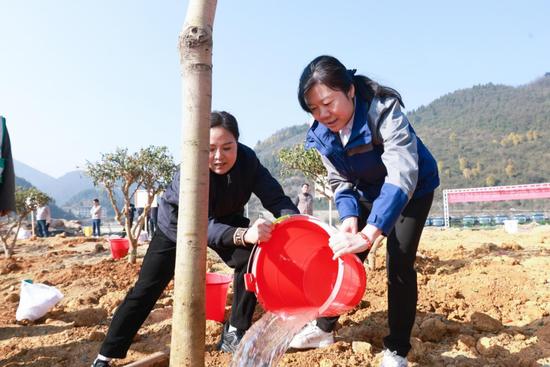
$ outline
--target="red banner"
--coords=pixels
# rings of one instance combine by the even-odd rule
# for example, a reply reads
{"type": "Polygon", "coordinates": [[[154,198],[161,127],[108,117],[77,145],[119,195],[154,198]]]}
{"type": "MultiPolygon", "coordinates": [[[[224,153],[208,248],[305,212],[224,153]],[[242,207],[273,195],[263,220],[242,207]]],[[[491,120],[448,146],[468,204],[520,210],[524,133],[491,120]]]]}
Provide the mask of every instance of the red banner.
{"type": "Polygon", "coordinates": [[[542,184],[522,185],[508,186],[477,188],[466,189],[446,190],[448,203],[475,202],[501,201],[550,198],[550,183],[544,183],[542,184]]]}

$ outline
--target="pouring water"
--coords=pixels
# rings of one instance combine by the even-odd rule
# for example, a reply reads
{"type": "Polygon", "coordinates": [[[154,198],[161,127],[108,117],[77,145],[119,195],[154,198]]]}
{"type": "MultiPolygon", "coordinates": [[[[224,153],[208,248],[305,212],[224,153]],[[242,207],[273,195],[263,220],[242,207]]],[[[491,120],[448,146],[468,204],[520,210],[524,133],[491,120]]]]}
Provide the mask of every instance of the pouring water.
{"type": "Polygon", "coordinates": [[[317,314],[317,309],[295,314],[287,315],[268,312],[263,315],[247,332],[241,341],[237,350],[234,355],[230,367],[265,367],[276,366],[290,344],[294,336],[309,322],[316,318],[317,314]]]}

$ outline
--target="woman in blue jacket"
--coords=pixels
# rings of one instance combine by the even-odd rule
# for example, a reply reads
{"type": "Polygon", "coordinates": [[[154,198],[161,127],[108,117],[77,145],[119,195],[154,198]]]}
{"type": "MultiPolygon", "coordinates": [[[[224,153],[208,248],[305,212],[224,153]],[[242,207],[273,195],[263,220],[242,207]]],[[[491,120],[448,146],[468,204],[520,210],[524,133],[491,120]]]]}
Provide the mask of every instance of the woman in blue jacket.
{"type": "MultiPolygon", "coordinates": [[[[347,70],[339,60],[330,56],[319,56],[307,65],[300,78],[298,96],[301,107],[312,115],[315,119],[306,136],[306,149],[313,148],[318,150],[327,169],[329,183],[335,195],[335,201],[342,224],[339,232],[331,237],[329,243],[336,257],[349,253],[355,253],[364,261],[373,242],[380,236],[387,236],[388,313],[390,334],[384,339],[386,364],[390,365],[407,366],[406,356],[410,348],[410,334],[415,319],[417,299],[417,280],[414,265],[419,240],[432,203],[434,190],[439,184],[436,161],[420,139],[401,110],[402,102],[398,92],[390,88],[381,86],[367,77],[355,74],[355,70],[347,70]]],[[[332,332],[338,318],[321,318],[304,328],[293,340],[291,346],[295,348],[309,348],[327,345],[333,342],[332,332]]]]}
{"type": "MultiPolygon", "coordinates": [[[[244,207],[253,193],[259,198],[263,206],[276,217],[291,214],[299,214],[298,210],[266,168],[260,163],[253,150],[238,142],[239,132],[236,119],[228,112],[212,112],[210,124],[210,145],[209,166],[210,170],[208,244],[230,267],[234,268],[233,299],[230,319],[224,326],[218,349],[227,352],[234,352],[245,332],[250,326],[257,301],[254,293],[245,291],[244,276],[253,244],[270,239],[273,224],[265,219],[260,218],[251,226],[248,218],[244,217],[244,207]]],[[[92,367],[108,367],[110,359],[125,357],[134,336],[143,323],[174,274],[176,250],[177,218],[179,199],[179,171],[159,201],[158,206],[158,225],[143,261],[138,280],[116,311],[99,354],[92,367]]]]}

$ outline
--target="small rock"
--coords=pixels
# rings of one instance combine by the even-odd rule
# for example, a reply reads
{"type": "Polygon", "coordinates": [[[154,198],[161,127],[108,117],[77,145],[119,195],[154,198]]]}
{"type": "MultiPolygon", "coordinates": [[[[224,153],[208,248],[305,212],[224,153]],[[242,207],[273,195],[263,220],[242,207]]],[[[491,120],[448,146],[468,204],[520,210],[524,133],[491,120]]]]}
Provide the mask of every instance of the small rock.
{"type": "Polygon", "coordinates": [[[488,337],[481,337],[476,344],[476,349],[478,352],[480,354],[487,357],[497,357],[501,353],[498,341],[488,337]]]}
{"type": "Polygon", "coordinates": [[[8,271],[9,272],[17,271],[18,270],[22,268],[17,264],[18,263],[12,262],[8,264],[7,263],[6,268],[8,271]]]}
{"type": "Polygon", "coordinates": [[[457,340],[458,349],[464,351],[468,351],[472,349],[475,349],[476,344],[476,340],[473,336],[464,334],[462,334],[458,336],[458,342],[457,340]]]}
{"type": "Polygon", "coordinates": [[[495,333],[501,330],[503,327],[502,323],[498,320],[497,320],[486,314],[479,312],[474,312],[470,317],[473,326],[476,330],[486,332],[491,332],[495,333]]]}
{"type": "Polygon", "coordinates": [[[333,367],[335,363],[328,359],[322,359],[320,362],[319,367],[333,367]]]}
{"type": "Polygon", "coordinates": [[[423,342],[418,338],[412,337],[410,341],[411,345],[411,349],[408,355],[408,359],[411,361],[419,361],[425,354],[427,350],[427,349],[423,342]]]}
{"type": "Polygon", "coordinates": [[[16,303],[18,302],[20,298],[19,294],[15,293],[10,293],[6,298],[6,300],[7,302],[16,303]]]}
{"type": "Polygon", "coordinates": [[[92,331],[89,336],[88,339],[91,341],[100,341],[104,340],[105,336],[106,336],[105,333],[104,333],[100,331],[92,331]]]}
{"type": "Polygon", "coordinates": [[[440,341],[446,333],[447,331],[446,325],[438,318],[431,317],[426,319],[421,323],[419,336],[421,340],[425,341],[429,341],[436,342],[440,341]]]}
{"type": "Polygon", "coordinates": [[[75,312],[74,319],[75,325],[76,327],[83,326],[94,326],[102,321],[107,318],[107,311],[101,308],[88,308],[75,312]]]}
{"type": "Polygon", "coordinates": [[[372,346],[370,343],[361,341],[355,341],[353,342],[352,343],[352,348],[353,352],[357,354],[361,354],[369,356],[372,355],[372,346]]]}

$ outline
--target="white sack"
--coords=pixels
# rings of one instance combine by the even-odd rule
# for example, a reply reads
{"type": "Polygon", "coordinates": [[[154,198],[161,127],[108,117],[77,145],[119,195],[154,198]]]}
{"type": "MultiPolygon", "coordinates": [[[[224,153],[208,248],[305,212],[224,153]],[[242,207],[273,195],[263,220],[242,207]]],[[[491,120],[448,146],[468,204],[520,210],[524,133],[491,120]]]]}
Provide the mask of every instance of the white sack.
{"type": "Polygon", "coordinates": [[[24,281],[21,282],[20,299],[16,314],[16,320],[20,321],[25,319],[33,321],[42,317],[62,299],[63,295],[57,288],[39,283],[35,284],[24,281]]]}

